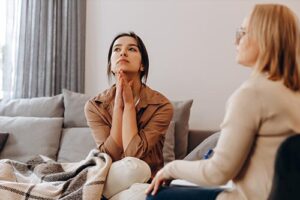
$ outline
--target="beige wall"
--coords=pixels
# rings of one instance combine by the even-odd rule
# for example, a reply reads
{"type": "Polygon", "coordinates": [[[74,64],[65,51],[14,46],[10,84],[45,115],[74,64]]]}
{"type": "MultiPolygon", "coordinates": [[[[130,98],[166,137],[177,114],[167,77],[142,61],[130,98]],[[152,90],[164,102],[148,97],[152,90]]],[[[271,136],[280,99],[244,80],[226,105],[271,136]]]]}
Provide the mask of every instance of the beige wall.
{"type": "Polygon", "coordinates": [[[94,96],[108,87],[106,75],[107,52],[111,41],[117,33],[133,30],[143,39],[148,50],[150,61],[150,69],[148,85],[166,95],[170,100],[179,100],[194,99],[191,115],[190,124],[191,129],[218,129],[224,115],[226,101],[230,94],[250,75],[250,70],[236,64],[235,59],[234,35],[237,28],[256,2],[280,2],[290,6],[299,16],[300,10],[300,1],[294,0],[268,1],[242,0],[87,0],[86,62],[86,93],[94,96]]]}

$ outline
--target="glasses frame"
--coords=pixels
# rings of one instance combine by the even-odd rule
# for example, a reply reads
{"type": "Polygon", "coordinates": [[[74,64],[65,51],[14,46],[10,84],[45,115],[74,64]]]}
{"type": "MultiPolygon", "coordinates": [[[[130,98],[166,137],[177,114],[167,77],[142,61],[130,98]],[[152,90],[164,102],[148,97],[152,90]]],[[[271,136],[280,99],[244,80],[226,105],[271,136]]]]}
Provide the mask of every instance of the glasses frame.
{"type": "Polygon", "coordinates": [[[246,28],[242,27],[239,27],[236,32],[235,39],[235,44],[238,45],[239,44],[241,39],[247,34],[246,28]]]}

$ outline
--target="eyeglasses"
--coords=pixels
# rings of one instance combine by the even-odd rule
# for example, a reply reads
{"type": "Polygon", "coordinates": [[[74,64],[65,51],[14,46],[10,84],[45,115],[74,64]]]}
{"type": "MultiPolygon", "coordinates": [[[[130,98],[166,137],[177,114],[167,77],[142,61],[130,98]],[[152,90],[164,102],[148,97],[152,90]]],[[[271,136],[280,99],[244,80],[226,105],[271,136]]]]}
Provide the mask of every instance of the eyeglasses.
{"type": "Polygon", "coordinates": [[[243,37],[247,34],[246,29],[242,27],[240,27],[236,32],[235,43],[237,46],[242,38],[243,37]]]}

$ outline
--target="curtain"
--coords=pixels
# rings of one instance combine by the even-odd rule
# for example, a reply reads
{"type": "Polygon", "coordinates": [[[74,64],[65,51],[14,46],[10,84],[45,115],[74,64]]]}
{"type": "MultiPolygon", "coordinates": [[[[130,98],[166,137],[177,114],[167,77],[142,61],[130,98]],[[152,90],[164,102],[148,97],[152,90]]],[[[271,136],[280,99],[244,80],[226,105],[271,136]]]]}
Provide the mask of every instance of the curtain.
{"type": "Polygon", "coordinates": [[[84,92],[85,37],[86,0],[9,0],[7,3],[7,29],[6,36],[7,44],[4,53],[3,82],[4,98],[26,98],[55,95],[61,93],[63,88],[78,92],[84,92]]]}

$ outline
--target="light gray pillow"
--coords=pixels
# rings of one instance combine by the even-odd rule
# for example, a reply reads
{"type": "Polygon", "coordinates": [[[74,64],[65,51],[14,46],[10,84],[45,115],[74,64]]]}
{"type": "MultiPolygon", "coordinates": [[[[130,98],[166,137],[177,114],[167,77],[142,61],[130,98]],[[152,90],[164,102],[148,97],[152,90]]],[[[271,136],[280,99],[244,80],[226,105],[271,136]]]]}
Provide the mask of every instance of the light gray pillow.
{"type": "Polygon", "coordinates": [[[64,126],[65,128],[76,127],[88,127],[84,112],[84,108],[85,104],[91,97],[84,94],[73,92],[65,89],[63,90],[64,102],[65,109],[64,114],[64,126]]]}
{"type": "Polygon", "coordinates": [[[58,153],[58,159],[57,157],[58,162],[76,162],[85,159],[88,154],[90,150],[96,148],[96,145],[89,128],[68,128],[63,130],[60,146],[60,149],[58,153]]]}
{"type": "Polygon", "coordinates": [[[167,163],[172,161],[175,160],[175,151],[174,153],[175,145],[175,122],[173,121],[171,121],[168,128],[167,132],[166,132],[164,144],[163,151],[164,164],[168,164],[167,163]]]}
{"type": "Polygon", "coordinates": [[[5,100],[1,101],[0,106],[0,116],[8,116],[12,117],[16,116],[33,117],[63,117],[64,112],[63,101],[62,95],[55,95],[57,96],[49,97],[42,97],[26,99],[21,99],[5,100]]]}
{"type": "Polygon", "coordinates": [[[175,123],[175,158],[178,159],[182,159],[186,156],[187,152],[188,140],[189,125],[190,111],[193,101],[194,100],[188,100],[184,101],[173,101],[171,102],[173,106],[174,110],[173,118],[172,119],[175,123]]]}
{"type": "Polygon", "coordinates": [[[56,159],[56,155],[59,147],[59,141],[60,139],[63,120],[62,118],[46,118],[24,117],[4,117],[0,116],[0,132],[8,132],[10,135],[7,141],[5,146],[0,155],[0,159],[6,158],[24,162],[39,154],[47,156],[53,159],[56,159]]]}
{"type": "Polygon", "coordinates": [[[217,143],[220,136],[220,132],[217,132],[207,138],[201,143],[191,152],[183,159],[186,160],[191,160],[189,161],[199,160],[203,159],[204,155],[208,152],[209,149],[214,149],[217,143]]]}

